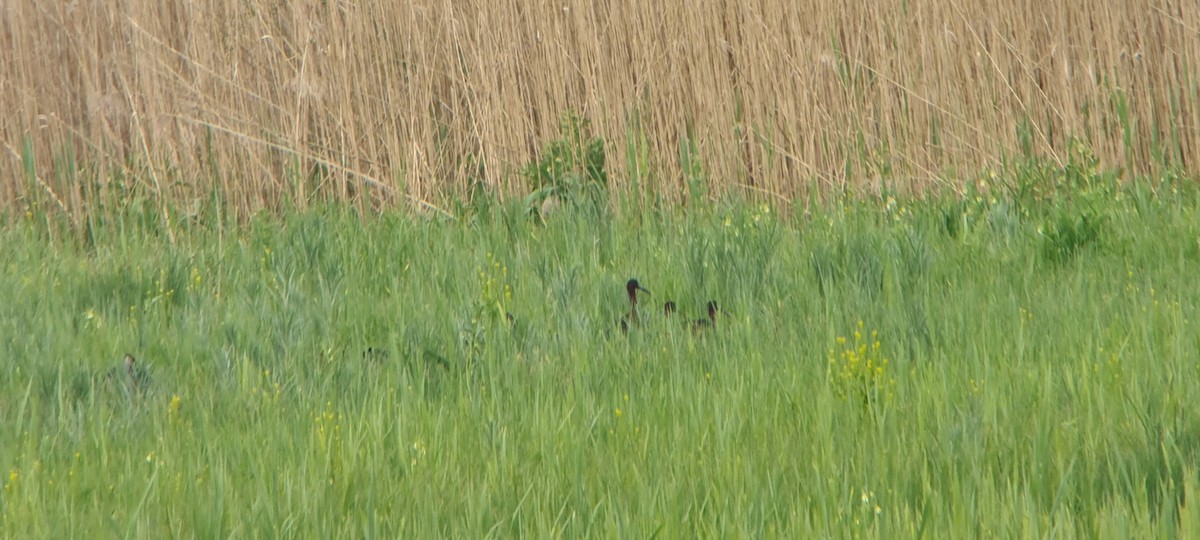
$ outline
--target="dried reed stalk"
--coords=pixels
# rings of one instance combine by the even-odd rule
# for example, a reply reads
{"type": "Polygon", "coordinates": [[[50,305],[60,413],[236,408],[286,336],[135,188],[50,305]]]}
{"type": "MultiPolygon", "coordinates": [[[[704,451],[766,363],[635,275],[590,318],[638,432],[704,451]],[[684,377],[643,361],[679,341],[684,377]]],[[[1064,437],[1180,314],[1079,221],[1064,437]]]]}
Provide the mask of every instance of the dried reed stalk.
{"type": "Polygon", "coordinates": [[[147,0],[56,2],[13,0],[0,13],[0,146],[0,205],[13,209],[47,201],[79,220],[107,197],[137,191],[162,204],[185,208],[217,191],[241,213],[330,197],[377,205],[408,203],[427,210],[480,182],[505,195],[526,190],[518,171],[557,135],[558,119],[567,110],[584,115],[608,142],[610,178],[618,192],[636,185],[676,201],[687,191],[680,149],[698,148],[710,194],[736,190],[785,202],[832,190],[920,192],[931,188],[955,188],[1002,159],[1024,151],[1062,162],[1072,136],[1088,144],[1104,164],[1140,174],[1176,166],[1195,174],[1200,148],[1200,3],[1174,0],[1064,0],[756,1],[650,2],[607,0],[584,2],[451,2],[210,0],[166,3],[147,0]]]}

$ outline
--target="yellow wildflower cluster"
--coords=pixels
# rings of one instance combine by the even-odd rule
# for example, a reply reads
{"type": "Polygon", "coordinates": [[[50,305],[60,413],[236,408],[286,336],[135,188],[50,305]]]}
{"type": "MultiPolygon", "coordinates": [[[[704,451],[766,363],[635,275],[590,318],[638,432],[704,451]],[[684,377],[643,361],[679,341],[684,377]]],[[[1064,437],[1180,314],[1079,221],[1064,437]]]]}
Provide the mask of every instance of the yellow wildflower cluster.
{"type": "Polygon", "coordinates": [[[751,233],[768,228],[771,222],[763,220],[770,217],[772,213],[770,205],[764,203],[756,207],[752,208],[748,214],[741,213],[736,215],[728,213],[723,217],[723,227],[731,229],[732,236],[735,238],[740,238],[743,232],[751,233]]]}
{"type": "Polygon", "coordinates": [[[103,317],[96,312],[94,308],[90,307],[83,313],[86,326],[91,329],[101,329],[104,325],[103,317]]]}
{"type": "Polygon", "coordinates": [[[410,449],[410,466],[416,468],[421,461],[423,461],[427,453],[427,447],[421,439],[417,439],[413,443],[410,449]]]}
{"type": "Polygon", "coordinates": [[[15,468],[11,468],[9,473],[8,478],[4,485],[4,491],[6,494],[10,494],[15,491],[18,485],[20,474],[19,470],[15,468]]]}
{"type": "Polygon", "coordinates": [[[879,405],[888,403],[894,397],[895,380],[890,371],[890,362],[883,354],[877,331],[871,330],[868,340],[864,332],[864,323],[859,321],[851,342],[840,335],[837,339],[837,349],[829,349],[829,374],[832,386],[837,396],[842,399],[854,398],[861,400],[865,408],[872,410],[879,405]]]}
{"type": "Polygon", "coordinates": [[[512,288],[509,280],[507,267],[501,263],[489,252],[487,256],[487,263],[485,267],[478,270],[478,276],[480,284],[483,311],[497,320],[504,320],[512,300],[512,288]]]}
{"type": "Polygon", "coordinates": [[[344,415],[335,411],[334,407],[332,402],[327,402],[323,411],[318,412],[314,417],[315,426],[314,433],[316,437],[317,446],[323,458],[328,460],[328,482],[331,486],[336,483],[336,479],[341,477],[341,466],[343,461],[342,426],[344,419],[344,415]]]}
{"type": "Polygon", "coordinates": [[[168,423],[174,423],[178,421],[182,405],[182,398],[177,394],[173,394],[167,410],[168,423]]]}
{"type": "Polygon", "coordinates": [[[198,267],[194,266],[191,269],[188,284],[186,288],[188,291],[197,290],[201,287],[203,281],[203,277],[198,267]]]}
{"type": "Polygon", "coordinates": [[[169,280],[166,269],[161,269],[158,277],[155,282],[157,290],[157,294],[149,295],[147,299],[150,304],[164,303],[169,303],[175,295],[175,289],[168,287],[169,280]]]}
{"type": "Polygon", "coordinates": [[[314,416],[316,434],[323,447],[327,447],[332,443],[340,443],[341,437],[341,424],[344,417],[342,414],[335,412],[332,402],[327,402],[323,411],[314,416]]]}
{"type": "Polygon", "coordinates": [[[771,213],[771,209],[769,205],[765,203],[763,203],[753,211],[751,216],[754,222],[759,223],[763,217],[769,216],[771,213]]]}
{"type": "Polygon", "coordinates": [[[882,513],[882,509],[874,492],[865,489],[861,491],[860,500],[863,508],[867,510],[871,513],[877,516],[882,513]]]}
{"type": "Polygon", "coordinates": [[[902,221],[910,215],[910,213],[906,206],[900,203],[892,196],[888,196],[884,202],[884,214],[890,221],[895,222],[902,221]]]}

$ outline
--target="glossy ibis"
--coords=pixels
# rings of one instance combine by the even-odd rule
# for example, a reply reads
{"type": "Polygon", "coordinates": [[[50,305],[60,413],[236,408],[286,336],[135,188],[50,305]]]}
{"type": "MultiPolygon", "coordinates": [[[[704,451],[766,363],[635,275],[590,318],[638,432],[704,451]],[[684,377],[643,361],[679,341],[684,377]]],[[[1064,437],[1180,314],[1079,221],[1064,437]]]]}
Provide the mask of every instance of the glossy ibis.
{"type": "Polygon", "coordinates": [[[692,323],[693,330],[697,332],[701,332],[708,329],[717,327],[717,314],[721,311],[716,302],[711,300],[706,303],[707,318],[698,319],[692,323]]]}
{"type": "Polygon", "coordinates": [[[389,359],[391,355],[389,351],[380,347],[368,347],[363,351],[362,356],[364,360],[375,361],[384,361],[389,359]]]}
{"type": "Polygon", "coordinates": [[[630,311],[623,315],[620,320],[619,325],[622,332],[628,332],[630,327],[639,324],[638,308],[637,307],[638,302],[637,295],[638,291],[651,294],[648,290],[641,286],[637,279],[630,279],[626,284],[626,290],[630,305],[630,311]]]}
{"type": "Polygon", "coordinates": [[[115,367],[109,370],[107,377],[110,383],[122,388],[128,396],[133,397],[144,395],[150,382],[149,372],[144,367],[139,365],[132,354],[125,354],[122,367],[115,367]]]}

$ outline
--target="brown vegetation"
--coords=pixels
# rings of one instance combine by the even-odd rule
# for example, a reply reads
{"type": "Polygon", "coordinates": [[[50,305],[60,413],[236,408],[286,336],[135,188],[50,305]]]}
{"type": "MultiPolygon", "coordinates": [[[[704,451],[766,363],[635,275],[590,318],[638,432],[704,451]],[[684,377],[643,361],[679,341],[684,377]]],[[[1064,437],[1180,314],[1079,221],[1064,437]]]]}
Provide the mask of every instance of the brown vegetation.
{"type": "Polygon", "coordinates": [[[957,186],[1007,156],[1029,153],[1061,162],[1072,136],[1090,146],[1104,165],[1144,174],[1169,166],[1195,173],[1200,149],[1200,2],[1174,0],[1031,0],[789,1],[652,2],[608,0],[585,2],[453,2],[204,0],[196,2],[12,0],[0,8],[0,208],[57,208],[77,220],[113,194],[140,193],[170,218],[168,206],[185,212],[218,191],[239,213],[334,196],[372,205],[435,203],[466,194],[474,182],[508,195],[526,190],[519,172],[557,132],[560,116],[571,110],[591,120],[594,132],[608,141],[608,170],[617,191],[639,186],[676,202],[688,188],[680,158],[695,149],[712,194],[734,190],[783,202],[834,189],[908,191],[957,186]]]}

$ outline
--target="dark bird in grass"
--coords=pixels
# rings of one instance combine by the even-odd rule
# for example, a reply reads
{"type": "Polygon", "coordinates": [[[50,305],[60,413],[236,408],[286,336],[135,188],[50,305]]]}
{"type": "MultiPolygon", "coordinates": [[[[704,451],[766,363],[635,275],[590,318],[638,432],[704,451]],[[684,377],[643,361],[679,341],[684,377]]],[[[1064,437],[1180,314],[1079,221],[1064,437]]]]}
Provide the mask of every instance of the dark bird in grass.
{"type": "Polygon", "coordinates": [[[717,314],[722,311],[718,306],[717,302],[711,300],[706,303],[707,318],[698,319],[692,323],[693,331],[698,332],[702,332],[709,329],[715,329],[717,325],[717,314]]]}
{"type": "MultiPolygon", "coordinates": [[[[427,367],[436,367],[449,372],[451,366],[449,361],[441,354],[430,348],[415,343],[408,349],[400,352],[400,357],[403,361],[406,358],[420,360],[423,365],[427,367]]],[[[368,347],[362,354],[364,360],[375,362],[381,362],[390,361],[392,357],[391,351],[378,347],[368,347]]]]}
{"type": "Polygon", "coordinates": [[[144,395],[150,384],[150,376],[148,371],[144,366],[140,366],[132,354],[125,354],[122,366],[110,369],[106,377],[110,384],[122,389],[130,397],[136,397],[144,395]]]}
{"type": "Polygon", "coordinates": [[[630,308],[629,312],[623,315],[619,321],[619,325],[622,332],[628,332],[629,328],[639,324],[637,293],[640,291],[650,295],[652,293],[640,285],[637,279],[630,279],[626,285],[627,296],[630,304],[630,308]]]}
{"type": "Polygon", "coordinates": [[[362,356],[364,360],[375,361],[379,361],[379,362],[388,360],[391,356],[389,351],[383,348],[377,347],[369,347],[363,351],[362,356]]]}
{"type": "Polygon", "coordinates": [[[669,300],[664,303],[663,308],[663,312],[665,317],[671,317],[675,314],[677,310],[677,304],[673,301],[669,300]]]}

